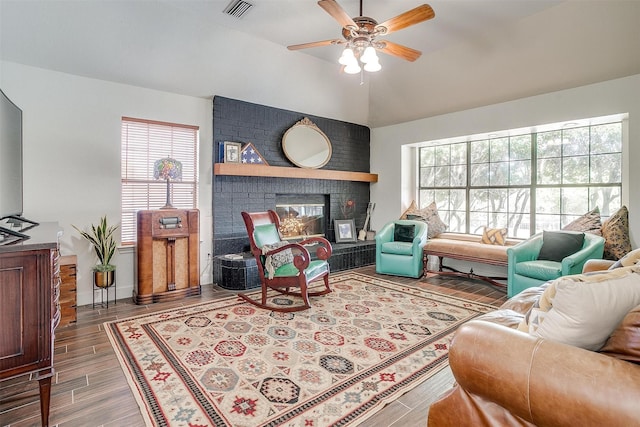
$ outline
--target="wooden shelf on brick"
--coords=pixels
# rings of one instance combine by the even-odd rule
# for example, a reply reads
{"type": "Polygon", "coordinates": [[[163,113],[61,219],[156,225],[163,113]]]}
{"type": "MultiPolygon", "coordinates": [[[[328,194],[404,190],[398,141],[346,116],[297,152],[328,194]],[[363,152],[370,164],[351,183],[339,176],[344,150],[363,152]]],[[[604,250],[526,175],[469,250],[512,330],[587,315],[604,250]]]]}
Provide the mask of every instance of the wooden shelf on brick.
{"type": "Polygon", "coordinates": [[[373,182],[378,182],[378,175],[364,172],[356,172],[321,169],[311,169],[262,165],[256,164],[214,163],[214,175],[220,175],[243,176],[268,177],[293,178],[333,180],[348,181],[373,182]]]}

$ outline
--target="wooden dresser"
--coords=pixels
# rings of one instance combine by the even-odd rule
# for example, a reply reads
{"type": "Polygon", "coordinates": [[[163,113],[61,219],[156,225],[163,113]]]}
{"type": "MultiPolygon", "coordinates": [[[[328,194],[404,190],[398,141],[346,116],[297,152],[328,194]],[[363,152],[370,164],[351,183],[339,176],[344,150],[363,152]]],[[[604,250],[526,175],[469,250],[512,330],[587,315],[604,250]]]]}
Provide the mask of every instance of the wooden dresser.
{"type": "Polygon", "coordinates": [[[31,237],[21,242],[0,246],[0,323],[2,330],[0,337],[0,381],[31,373],[39,381],[41,416],[42,426],[48,426],[51,383],[51,379],[54,374],[53,363],[54,330],[60,321],[59,298],[59,287],[60,281],[58,259],[58,240],[62,232],[56,223],[43,223],[25,233],[31,237]]]}
{"type": "Polygon", "coordinates": [[[137,211],[137,283],[134,289],[133,301],[138,304],[144,304],[177,299],[200,294],[199,249],[199,211],[195,209],[162,209],[156,210],[137,211]]]}

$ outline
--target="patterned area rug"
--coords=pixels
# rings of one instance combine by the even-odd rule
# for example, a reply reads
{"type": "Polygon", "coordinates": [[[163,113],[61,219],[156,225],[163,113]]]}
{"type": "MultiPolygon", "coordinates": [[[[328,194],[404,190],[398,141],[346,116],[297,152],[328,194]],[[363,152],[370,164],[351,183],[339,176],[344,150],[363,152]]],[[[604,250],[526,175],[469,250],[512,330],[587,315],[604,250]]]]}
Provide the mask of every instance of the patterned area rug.
{"type": "MultiPolygon", "coordinates": [[[[354,425],[361,422],[447,365],[448,346],[453,333],[460,324],[495,308],[453,297],[399,285],[389,280],[348,272],[332,276],[332,293],[312,299],[312,309],[294,313],[280,313],[263,310],[234,297],[106,323],[106,330],[146,421],[149,426],[331,426],[354,425]]],[[[271,303],[292,304],[291,297],[274,296],[271,303]]]]}

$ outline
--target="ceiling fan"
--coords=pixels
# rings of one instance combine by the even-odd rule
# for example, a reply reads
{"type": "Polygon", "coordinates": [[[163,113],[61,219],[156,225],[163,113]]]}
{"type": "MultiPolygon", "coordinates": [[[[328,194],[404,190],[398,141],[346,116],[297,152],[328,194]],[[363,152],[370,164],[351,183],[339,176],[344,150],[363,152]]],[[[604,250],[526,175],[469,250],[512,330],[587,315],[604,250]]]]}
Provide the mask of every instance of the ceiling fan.
{"type": "Polygon", "coordinates": [[[403,45],[384,40],[379,40],[378,37],[395,32],[424,21],[434,18],[435,14],[430,5],[424,4],[378,24],[375,19],[363,16],[362,5],[362,0],[360,0],[360,16],[351,18],[335,0],[321,0],[317,3],[342,26],[342,35],[345,39],[332,39],[288,46],[289,51],[329,45],[346,45],[339,62],[345,66],[344,71],[353,75],[361,71],[358,60],[363,64],[366,71],[377,71],[381,68],[376,54],[376,50],[413,62],[420,57],[421,52],[403,45]]]}

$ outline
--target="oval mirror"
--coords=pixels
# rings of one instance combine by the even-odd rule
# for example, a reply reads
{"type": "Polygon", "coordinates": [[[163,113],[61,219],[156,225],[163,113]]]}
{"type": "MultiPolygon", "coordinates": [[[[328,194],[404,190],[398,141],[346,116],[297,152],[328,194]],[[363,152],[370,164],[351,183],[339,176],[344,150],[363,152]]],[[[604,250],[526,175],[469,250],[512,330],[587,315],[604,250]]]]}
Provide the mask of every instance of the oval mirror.
{"type": "Polygon", "coordinates": [[[316,169],[326,165],[331,158],[332,150],[331,144],[328,138],[315,124],[305,117],[304,119],[298,122],[286,131],[282,140],[282,145],[285,156],[298,167],[316,169]]]}

